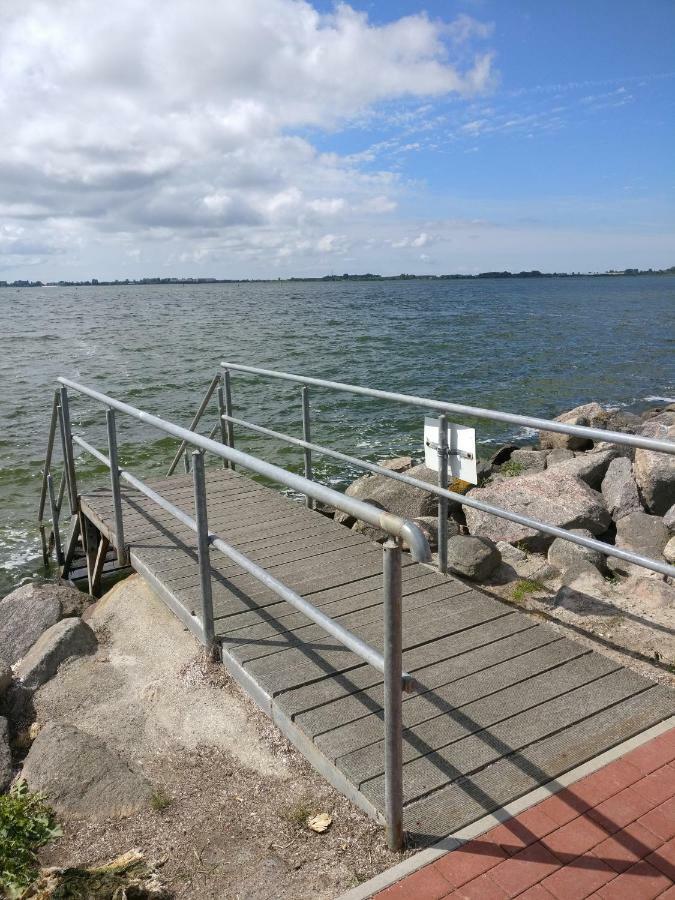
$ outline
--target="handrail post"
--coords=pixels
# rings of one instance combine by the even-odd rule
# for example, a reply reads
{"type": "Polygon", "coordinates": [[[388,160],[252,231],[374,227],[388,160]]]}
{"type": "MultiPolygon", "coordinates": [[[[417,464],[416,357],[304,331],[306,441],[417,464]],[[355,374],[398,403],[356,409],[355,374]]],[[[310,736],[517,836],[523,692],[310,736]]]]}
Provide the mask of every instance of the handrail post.
{"type": "Polygon", "coordinates": [[[60,411],[59,415],[63,448],[64,464],[68,477],[67,482],[71,514],[76,515],[78,511],[78,499],[71,425],[67,390],[64,384],[60,389],[60,411]]]}
{"type": "MultiPolygon", "coordinates": [[[[303,438],[305,442],[311,442],[310,406],[309,405],[309,390],[307,386],[303,386],[301,390],[302,402],[303,438]]],[[[308,447],[304,447],[304,474],[307,479],[313,481],[312,458],[311,449],[308,447]]],[[[313,510],[315,505],[312,497],[306,494],[306,507],[313,510]]]]}
{"type": "MultiPolygon", "coordinates": [[[[231,388],[231,375],[229,369],[224,369],[225,412],[227,416],[233,416],[233,410],[231,388]]],[[[227,444],[230,448],[234,448],[234,434],[233,423],[227,419],[227,444]]],[[[230,469],[235,470],[235,464],[230,460],[229,465],[230,469]]]]}
{"type": "Polygon", "coordinates": [[[209,538],[206,488],[203,451],[197,450],[192,451],[195,510],[195,520],[197,527],[197,543],[200,580],[202,615],[201,614],[203,636],[206,646],[212,650],[215,643],[211,575],[209,551],[210,542],[209,538]]]}
{"type": "Polygon", "coordinates": [[[41,524],[48,492],[47,477],[51,468],[51,461],[57,421],[58,417],[59,391],[55,389],[53,400],[52,410],[48,435],[47,447],[45,457],[45,465],[42,474],[42,485],[38,515],[38,520],[41,524]]]}
{"type": "Polygon", "coordinates": [[[123,518],[119,472],[115,416],[114,410],[107,408],[106,413],[106,419],[109,455],[111,484],[115,531],[115,540],[117,552],[118,564],[123,567],[128,565],[128,557],[124,534],[123,518]]]}
{"type": "Polygon", "coordinates": [[[48,494],[51,511],[55,554],[58,566],[62,564],[63,558],[59,526],[59,513],[56,502],[52,475],[48,472],[47,477],[48,494]]]}
{"type": "MultiPolygon", "coordinates": [[[[219,422],[220,438],[223,445],[228,445],[228,434],[226,422],[222,417],[226,414],[226,410],[224,396],[223,381],[221,376],[218,387],[217,392],[219,422]]],[[[230,466],[227,460],[223,458],[222,461],[222,465],[225,470],[230,466]]]]}
{"type": "Polygon", "coordinates": [[[400,850],[403,845],[402,807],[403,803],[402,764],[402,607],[401,546],[398,540],[389,538],[383,546],[384,604],[384,649],[385,777],[385,809],[388,848],[394,851],[400,850]]]}
{"type": "MultiPolygon", "coordinates": [[[[443,574],[447,574],[447,551],[448,529],[448,497],[438,496],[438,570],[443,574]]],[[[448,489],[448,443],[447,416],[443,414],[438,417],[438,486],[444,490],[448,489]]]]}

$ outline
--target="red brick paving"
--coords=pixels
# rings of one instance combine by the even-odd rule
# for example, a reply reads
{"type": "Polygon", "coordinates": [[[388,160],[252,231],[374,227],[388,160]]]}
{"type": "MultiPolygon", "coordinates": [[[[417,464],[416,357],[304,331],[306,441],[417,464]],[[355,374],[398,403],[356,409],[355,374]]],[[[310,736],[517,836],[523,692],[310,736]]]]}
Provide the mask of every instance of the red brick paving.
{"type": "Polygon", "coordinates": [[[675,728],[530,809],[464,845],[376,895],[377,900],[512,900],[584,900],[591,897],[597,900],[675,900],[675,728]]]}

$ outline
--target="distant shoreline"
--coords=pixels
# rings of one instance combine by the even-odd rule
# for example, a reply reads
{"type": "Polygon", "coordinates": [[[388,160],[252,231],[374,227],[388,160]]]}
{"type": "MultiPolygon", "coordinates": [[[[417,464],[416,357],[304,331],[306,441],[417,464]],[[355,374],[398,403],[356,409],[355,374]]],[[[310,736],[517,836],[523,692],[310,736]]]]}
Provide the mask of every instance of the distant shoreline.
{"type": "Polygon", "coordinates": [[[655,275],[675,275],[675,265],[666,269],[648,270],[629,269],[600,272],[545,273],[535,270],[514,273],[507,271],[491,271],[473,275],[467,274],[428,275],[404,274],[388,276],[370,273],[280,278],[243,278],[235,279],[204,277],[154,277],[138,279],[127,279],[105,280],[93,279],[85,281],[43,281],[16,280],[12,282],[0,281],[0,287],[45,287],[50,286],[69,287],[128,286],[168,285],[287,283],[365,282],[479,280],[578,278],[631,277],[655,275]]]}

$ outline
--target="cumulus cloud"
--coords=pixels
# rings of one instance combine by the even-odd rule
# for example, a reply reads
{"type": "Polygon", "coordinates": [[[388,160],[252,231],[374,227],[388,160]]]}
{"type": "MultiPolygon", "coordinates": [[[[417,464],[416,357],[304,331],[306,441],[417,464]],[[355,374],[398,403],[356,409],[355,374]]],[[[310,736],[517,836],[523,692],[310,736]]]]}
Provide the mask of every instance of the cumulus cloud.
{"type": "Polygon", "coordinates": [[[463,15],[448,24],[418,13],[379,25],[344,3],[325,15],[303,0],[249,0],[245,3],[214,3],[209,0],[120,0],[112,5],[86,0],[7,0],[0,5],[0,126],[5,139],[0,145],[0,213],[9,225],[23,228],[21,239],[0,242],[0,265],[10,266],[22,247],[69,253],[77,245],[80,257],[105,260],[110,247],[110,270],[118,250],[138,257],[138,244],[161,236],[175,260],[223,260],[234,254],[333,252],[346,243],[327,223],[355,216],[386,215],[397,207],[397,175],[365,167],[365,162],[319,151],[308,130],[336,131],[385,102],[413,97],[472,96],[491,86],[492,56],[474,45],[490,36],[489,26],[463,15]]]}

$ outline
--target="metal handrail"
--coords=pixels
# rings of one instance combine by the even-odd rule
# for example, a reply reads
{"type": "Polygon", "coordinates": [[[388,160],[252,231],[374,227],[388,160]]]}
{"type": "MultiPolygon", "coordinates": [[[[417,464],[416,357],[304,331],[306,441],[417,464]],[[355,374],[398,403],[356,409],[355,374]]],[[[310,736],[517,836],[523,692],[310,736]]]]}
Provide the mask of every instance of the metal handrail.
{"type": "Polygon", "coordinates": [[[502,412],[494,410],[458,404],[406,394],[387,391],[355,385],[261,368],[221,361],[221,365],[224,369],[337,390],[344,392],[427,408],[439,412],[450,412],[470,417],[489,419],[541,430],[561,433],[589,439],[662,452],[675,455],[675,443],[583,426],[568,425],[557,421],[502,412]]]}
{"type": "Polygon", "coordinates": [[[578,545],[643,567],[667,576],[675,577],[675,567],[630,551],[626,551],[593,538],[576,535],[563,529],[474,499],[439,486],[358,458],[340,452],[324,446],[307,441],[234,417],[223,415],[224,419],[252,431],[304,449],[317,452],[355,466],[369,472],[389,478],[436,495],[517,523],[569,541],[578,545]]]}
{"type": "Polygon", "coordinates": [[[374,473],[427,491],[439,496],[439,570],[447,572],[447,552],[445,538],[447,510],[441,505],[450,500],[526,527],[637,565],[666,576],[675,577],[675,566],[622,549],[595,539],[573,534],[566,530],[447,489],[447,451],[446,412],[455,412],[463,415],[489,419],[611,443],[675,455],[675,443],[601,429],[570,425],[552,420],[523,416],[354,385],[222,361],[221,365],[229,379],[230,370],[303,384],[303,416],[307,402],[305,393],[310,385],[422,407],[439,412],[439,485],[434,485],[316,444],[287,435],[228,415],[223,416],[229,422],[302,448],[309,454],[313,450],[374,473]]]}

